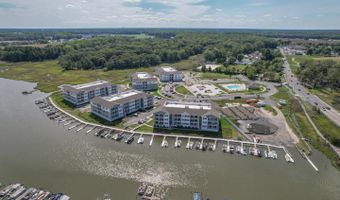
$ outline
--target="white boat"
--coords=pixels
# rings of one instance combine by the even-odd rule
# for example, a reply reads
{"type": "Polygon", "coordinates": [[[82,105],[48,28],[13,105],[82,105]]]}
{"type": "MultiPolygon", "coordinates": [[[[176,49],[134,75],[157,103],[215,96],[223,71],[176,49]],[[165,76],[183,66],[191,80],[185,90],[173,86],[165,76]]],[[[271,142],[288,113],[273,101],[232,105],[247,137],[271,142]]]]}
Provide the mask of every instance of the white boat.
{"type": "Polygon", "coordinates": [[[264,157],[267,158],[268,158],[268,154],[266,149],[264,152],[264,157]]]}
{"type": "Polygon", "coordinates": [[[245,149],[246,148],[240,148],[240,153],[245,156],[247,155],[247,153],[245,149]]]}
{"type": "Polygon", "coordinates": [[[139,144],[143,144],[144,143],[144,139],[141,135],[138,139],[137,143],[139,144]]]}
{"type": "Polygon", "coordinates": [[[181,140],[176,140],[175,145],[173,145],[177,148],[181,147],[181,140]]]}
{"type": "Polygon", "coordinates": [[[273,152],[273,157],[271,158],[276,159],[278,158],[276,151],[275,153],[275,151],[271,151],[273,152]]]}
{"type": "Polygon", "coordinates": [[[189,145],[189,149],[193,149],[194,145],[194,142],[190,142],[189,145]]]}
{"type": "Polygon", "coordinates": [[[214,143],[212,149],[212,151],[215,151],[216,149],[216,143],[214,143]]]}
{"type": "Polygon", "coordinates": [[[240,146],[236,146],[236,151],[237,153],[241,153],[241,147],[240,146]]]}
{"type": "Polygon", "coordinates": [[[231,152],[230,151],[230,145],[227,145],[226,150],[227,153],[231,152]]]}
{"type": "Polygon", "coordinates": [[[230,153],[233,154],[234,152],[234,146],[230,146],[230,153]]]}
{"type": "Polygon", "coordinates": [[[186,145],[186,149],[190,149],[190,143],[189,141],[186,145]]]}
{"type": "Polygon", "coordinates": [[[163,140],[161,144],[161,147],[166,148],[164,147],[168,147],[168,142],[165,140],[163,140]]]}

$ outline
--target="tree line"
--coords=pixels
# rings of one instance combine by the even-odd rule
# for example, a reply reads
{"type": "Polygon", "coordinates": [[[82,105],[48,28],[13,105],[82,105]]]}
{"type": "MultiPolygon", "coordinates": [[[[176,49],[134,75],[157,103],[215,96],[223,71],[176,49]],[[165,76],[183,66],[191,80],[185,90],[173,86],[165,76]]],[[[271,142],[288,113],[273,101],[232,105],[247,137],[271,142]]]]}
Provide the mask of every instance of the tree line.
{"type": "Polygon", "coordinates": [[[140,38],[115,36],[105,37],[96,37],[88,39],[69,41],[61,44],[49,45],[45,47],[25,47],[21,46],[11,47],[6,47],[0,50],[0,59],[13,62],[24,61],[38,61],[58,58],[60,64],[65,70],[80,69],[100,69],[104,68],[108,70],[114,69],[135,68],[153,66],[163,63],[173,63],[190,57],[194,55],[203,54],[207,61],[232,64],[237,59],[242,59],[244,54],[251,53],[255,51],[259,51],[263,52],[265,59],[273,59],[272,49],[277,47],[277,42],[271,39],[250,34],[242,34],[192,33],[187,33],[178,33],[175,37],[167,38],[160,37],[150,38],[140,38]]]}
{"type": "Polygon", "coordinates": [[[300,63],[300,67],[298,68],[297,73],[301,80],[308,85],[313,88],[320,88],[325,87],[333,89],[339,89],[340,87],[340,63],[333,60],[305,60],[300,63]]]}

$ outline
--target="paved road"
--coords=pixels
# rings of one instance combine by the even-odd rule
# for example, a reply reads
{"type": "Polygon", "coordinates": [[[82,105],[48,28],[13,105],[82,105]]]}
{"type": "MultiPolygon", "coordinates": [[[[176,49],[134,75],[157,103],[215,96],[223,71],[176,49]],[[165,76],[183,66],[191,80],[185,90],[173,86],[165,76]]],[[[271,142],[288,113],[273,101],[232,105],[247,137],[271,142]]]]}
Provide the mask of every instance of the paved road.
{"type": "Polygon", "coordinates": [[[340,113],[334,109],[334,108],[323,101],[315,95],[309,93],[307,89],[305,88],[293,73],[290,68],[289,64],[287,61],[286,56],[283,51],[284,50],[280,49],[282,54],[285,56],[284,59],[284,73],[287,84],[294,92],[296,94],[303,100],[308,102],[313,105],[319,107],[322,113],[326,116],[338,126],[340,127],[340,113]]]}

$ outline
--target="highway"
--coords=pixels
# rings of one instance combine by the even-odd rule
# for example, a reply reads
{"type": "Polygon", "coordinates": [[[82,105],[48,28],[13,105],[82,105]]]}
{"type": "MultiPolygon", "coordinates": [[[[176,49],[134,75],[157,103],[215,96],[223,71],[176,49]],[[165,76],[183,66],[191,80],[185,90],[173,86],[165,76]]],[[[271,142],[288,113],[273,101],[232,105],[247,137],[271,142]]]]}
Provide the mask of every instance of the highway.
{"type": "Polygon", "coordinates": [[[284,53],[283,49],[280,49],[282,54],[284,55],[284,75],[287,82],[287,84],[294,92],[297,95],[304,101],[306,101],[313,105],[318,107],[322,113],[326,116],[338,126],[340,127],[340,113],[335,109],[331,106],[323,101],[318,97],[317,96],[310,93],[308,91],[301,83],[296,76],[291,70],[288,62],[284,53]]]}

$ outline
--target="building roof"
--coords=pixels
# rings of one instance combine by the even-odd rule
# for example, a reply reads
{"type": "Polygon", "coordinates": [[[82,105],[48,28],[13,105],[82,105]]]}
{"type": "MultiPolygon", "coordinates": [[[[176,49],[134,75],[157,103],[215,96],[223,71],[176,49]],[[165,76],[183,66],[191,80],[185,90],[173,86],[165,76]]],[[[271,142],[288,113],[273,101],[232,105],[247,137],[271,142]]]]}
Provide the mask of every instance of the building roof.
{"type": "Polygon", "coordinates": [[[98,80],[96,81],[82,84],[74,85],[63,85],[63,89],[64,91],[75,92],[80,92],[91,91],[100,88],[113,86],[111,85],[113,84],[107,81],[102,80],[98,80]]]}
{"type": "Polygon", "coordinates": [[[129,90],[117,94],[109,95],[111,96],[99,97],[99,96],[92,99],[91,102],[96,103],[94,104],[99,104],[104,107],[109,108],[114,106],[115,105],[124,104],[131,101],[132,100],[144,98],[148,96],[150,96],[149,95],[143,92],[135,90],[129,90]]]}
{"type": "Polygon", "coordinates": [[[181,114],[185,112],[189,114],[194,116],[211,115],[218,117],[220,116],[220,113],[215,109],[213,107],[210,103],[201,103],[191,102],[171,101],[167,101],[161,108],[158,112],[165,112],[173,114],[181,114]]]}
{"type": "Polygon", "coordinates": [[[146,72],[137,72],[133,74],[132,77],[132,81],[142,81],[151,80],[155,80],[157,79],[150,74],[146,72]]]}
{"type": "Polygon", "coordinates": [[[182,72],[178,71],[172,67],[168,66],[163,66],[165,67],[161,67],[157,68],[157,73],[160,74],[172,74],[176,73],[178,74],[182,72]]]}

